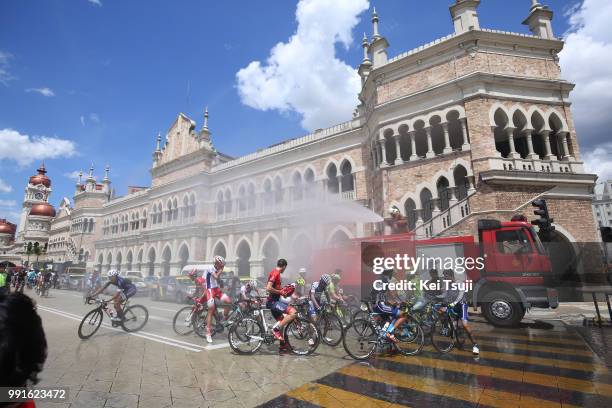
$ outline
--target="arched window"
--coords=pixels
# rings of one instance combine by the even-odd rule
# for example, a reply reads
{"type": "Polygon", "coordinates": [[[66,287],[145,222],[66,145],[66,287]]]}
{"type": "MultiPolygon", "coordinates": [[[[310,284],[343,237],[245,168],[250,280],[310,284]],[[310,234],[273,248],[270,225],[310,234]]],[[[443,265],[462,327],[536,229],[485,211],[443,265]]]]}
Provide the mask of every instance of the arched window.
{"type": "Polygon", "coordinates": [[[315,177],[314,173],[312,169],[308,168],[304,173],[304,190],[306,197],[312,197],[312,193],[313,195],[315,191],[315,177]]]}
{"type": "Polygon", "coordinates": [[[172,220],[172,204],[170,200],[168,200],[166,204],[166,222],[170,223],[172,220]]]}
{"type": "Polygon", "coordinates": [[[293,200],[299,201],[302,200],[303,196],[303,192],[302,177],[300,173],[296,171],[293,175],[292,179],[293,187],[292,186],[293,194],[293,200]]]}
{"type": "Polygon", "coordinates": [[[339,192],[339,185],[337,175],[337,169],[335,164],[330,164],[327,169],[327,191],[334,194],[339,192]]]}
{"type": "Polygon", "coordinates": [[[255,185],[251,183],[248,186],[248,199],[247,197],[248,203],[248,209],[249,211],[253,211],[256,207],[256,200],[255,185]]]}
{"type": "Polygon", "coordinates": [[[216,201],[217,216],[221,216],[223,215],[225,210],[224,201],[224,197],[222,192],[220,190],[217,195],[217,203],[216,201]]]}
{"type": "Polygon", "coordinates": [[[410,230],[414,230],[416,226],[417,215],[416,212],[416,207],[415,202],[411,199],[407,199],[404,205],[404,208],[408,225],[409,229],[410,230]]]}
{"type": "Polygon", "coordinates": [[[173,199],[172,206],[172,219],[173,221],[177,221],[179,216],[178,201],[176,197],[173,199]]]}
{"type": "Polygon", "coordinates": [[[230,190],[229,189],[225,191],[224,202],[224,212],[227,216],[231,216],[233,208],[232,203],[232,195],[230,190]]]}
{"type": "Polygon", "coordinates": [[[424,187],[420,194],[420,199],[423,212],[423,221],[429,221],[432,217],[433,205],[432,198],[432,194],[430,190],[424,187]]]}
{"type": "Polygon", "coordinates": [[[341,192],[347,192],[354,191],[354,182],[351,163],[347,160],[341,165],[341,192]]]}
{"type": "Polygon", "coordinates": [[[440,210],[443,211],[449,208],[451,192],[449,189],[449,181],[444,177],[440,177],[438,180],[436,185],[437,189],[438,197],[440,201],[440,210]]]}
{"type": "Polygon", "coordinates": [[[187,219],[189,216],[189,200],[187,196],[185,196],[183,197],[182,208],[182,216],[183,220],[187,219]]]}
{"type": "Polygon", "coordinates": [[[277,176],[274,181],[274,200],[276,204],[278,204],[282,203],[284,197],[284,193],[283,189],[282,180],[279,176],[277,176]]]}
{"type": "Polygon", "coordinates": [[[269,178],[264,181],[263,189],[264,209],[265,212],[269,212],[272,210],[273,206],[273,200],[274,200],[272,188],[272,183],[269,178]]]}
{"type": "Polygon", "coordinates": [[[239,186],[238,199],[238,209],[240,213],[242,213],[247,210],[247,205],[246,190],[244,185],[239,186]]]}
{"type": "Polygon", "coordinates": [[[194,193],[193,192],[190,196],[189,212],[189,216],[191,217],[195,217],[196,215],[196,197],[194,193]]]}
{"type": "Polygon", "coordinates": [[[457,200],[461,201],[467,197],[469,186],[469,182],[467,178],[467,171],[463,166],[459,165],[453,170],[453,176],[456,189],[457,200]]]}

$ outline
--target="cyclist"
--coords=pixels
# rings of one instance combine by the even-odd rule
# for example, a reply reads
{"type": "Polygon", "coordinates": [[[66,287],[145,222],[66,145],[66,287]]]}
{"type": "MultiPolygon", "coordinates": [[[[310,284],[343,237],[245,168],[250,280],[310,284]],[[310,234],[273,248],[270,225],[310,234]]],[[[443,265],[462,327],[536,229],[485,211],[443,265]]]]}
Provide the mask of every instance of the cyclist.
{"type": "Polygon", "coordinates": [[[341,275],[337,272],[331,275],[331,281],[326,290],[326,294],[329,301],[332,302],[337,301],[335,302],[345,303],[345,297],[340,293],[339,288],[339,283],[341,279],[341,275]]]}
{"type": "Polygon", "coordinates": [[[387,285],[392,279],[394,271],[393,269],[386,269],[381,276],[381,280],[383,284],[382,289],[373,289],[372,292],[375,304],[373,308],[375,312],[387,317],[390,321],[386,328],[386,338],[395,343],[399,342],[393,334],[395,327],[399,327],[407,319],[399,307],[400,302],[395,292],[387,289],[387,285]]]}
{"type": "Polygon", "coordinates": [[[111,317],[112,321],[118,322],[122,321],[123,315],[123,311],[121,307],[121,303],[126,301],[136,293],[137,289],[130,279],[119,276],[119,271],[112,269],[108,271],[107,275],[109,279],[105,285],[98,289],[93,291],[90,296],[87,297],[87,300],[92,299],[102,292],[112,284],[117,287],[117,292],[112,298],[116,312],[116,315],[111,317]]]}
{"type": "Polygon", "coordinates": [[[47,271],[43,273],[43,290],[50,288],[51,284],[52,277],[52,273],[49,271],[47,271]]]}
{"type": "MultiPolygon", "coordinates": [[[[472,350],[474,355],[479,355],[479,347],[475,341],[470,327],[468,321],[468,306],[465,300],[465,290],[449,289],[444,291],[441,296],[448,305],[458,317],[458,318],[462,320],[462,324],[472,344],[472,350]]],[[[456,282],[453,269],[445,269],[443,272],[444,281],[456,282]]],[[[439,309],[439,313],[443,313],[447,310],[445,306],[439,309]]]]}
{"type": "Polygon", "coordinates": [[[206,299],[205,281],[204,277],[198,277],[197,269],[195,268],[189,272],[188,276],[194,284],[195,284],[196,288],[195,292],[192,297],[195,301],[199,303],[203,303],[206,299]]]}
{"type": "Polygon", "coordinates": [[[306,292],[306,287],[305,289],[306,283],[306,268],[302,267],[303,268],[300,268],[298,273],[299,277],[297,279],[295,283],[296,284],[295,289],[293,296],[296,299],[305,296],[306,292]]]}
{"type": "Polygon", "coordinates": [[[27,274],[27,280],[29,288],[34,288],[35,284],[36,277],[36,273],[34,270],[30,270],[27,274]]]}
{"type": "MultiPolygon", "coordinates": [[[[206,297],[208,306],[206,336],[207,343],[212,343],[212,338],[211,334],[212,330],[212,318],[215,313],[216,309],[215,299],[218,299],[226,305],[231,304],[231,298],[223,292],[219,285],[220,277],[223,271],[226,262],[224,258],[218,255],[214,257],[214,265],[207,268],[204,273],[206,289],[206,297]]],[[[227,318],[229,312],[226,306],[223,307],[224,314],[224,318],[227,318]]]]}
{"type": "Polygon", "coordinates": [[[286,302],[281,301],[281,296],[287,296],[287,291],[281,286],[281,274],[286,270],[288,262],[282,258],[277,261],[277,266],[269,273],[267,285],[266,289],[268,293],[267,303],[266,307],[270,309],[272,314],[277,321],[272,330],[274,337],[282,342],[280,351],[287,349],[282,335],[282,329],[288,324],[296,318],[296,310],[286,302]]]}
{"type": "Polygon", "coordinates": [[[309,313],[315,322],[317,318],[317,312],[321,309],[324,304],[322,296],[326,291],[332,280],[330,274],[323,274],[319,280],[312,283],[309,296],[309,313]]]}

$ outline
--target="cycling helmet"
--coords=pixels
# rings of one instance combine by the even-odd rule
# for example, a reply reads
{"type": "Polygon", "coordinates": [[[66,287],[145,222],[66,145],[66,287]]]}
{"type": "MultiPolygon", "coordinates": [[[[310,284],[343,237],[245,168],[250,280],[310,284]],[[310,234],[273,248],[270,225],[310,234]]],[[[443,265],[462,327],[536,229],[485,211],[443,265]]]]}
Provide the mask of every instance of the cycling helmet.
{"type": "Polygon", "coordinates": [[[336,273],[331,275],[332,280],[337,281],[339,281],[341,278],[342,277],[338,274],[336,273]]]}
{"type": "Polygon", "coordinates": [[[400,210],[395,206],[391,206],[389,209],[389,213],[392,215],[396,215],[400,213],[400,210]]]}
{"type": "Polygon", "coordinates": [[[281,291],[280,295],[283,297],[288,297],[290,296],[294,293],[295,289],[295,284],[291,284],[282,288],[281,291]]]}
{"type": "Polygon", "coordinates": [[[258,282],[255,280],[251,280],[246,283],[246,287],[252,289],[257,289],[258,282]]]}
{"type": "Polygon", "coordinates": [[[301,277],[296,280],[296,284],[300,286],[305,286],[306,282],[304,278],[301,277]]]}
{"type": "Polygon", "coordinates": [[[114,276],[118,276],[119,274],[120,273],[116,270],[114,269],[110,269],[112,270],[109,270],[107,274],[109,278],[114,276]]]}
{"type": "Polygon", "coordinates": [[[221,256],[218,255],[214,257],[214,261],[215,265],[224,266],[225,266],[225,259],[221,256]]]}
{"type": "Polygon", "coordinates": [[[307,273],[306,268],[302,267],[303,268],[300,268],[298,273],[300,274],[298,275],[305,275],[307,273]]]}
{"type": "Polygon", "coordinates": [[[320,279],[320,281],[326,285],[329,285],[330,281],[331,283],[331,278],[329,274],[323,274],[320,279]]]}

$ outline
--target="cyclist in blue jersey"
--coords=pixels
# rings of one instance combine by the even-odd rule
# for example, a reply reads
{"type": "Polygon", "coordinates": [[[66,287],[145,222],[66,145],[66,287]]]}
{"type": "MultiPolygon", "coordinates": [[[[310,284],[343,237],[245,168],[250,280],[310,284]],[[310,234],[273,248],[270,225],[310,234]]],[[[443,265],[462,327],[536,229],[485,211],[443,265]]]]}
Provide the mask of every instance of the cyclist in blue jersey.
{"type": "Polygon", "coordinates": [[[119,276],[118,270],[109,270],[107,275],[109,280],[105,285],[91,294],[89,298],[93,298],[103,291],[112,284],[117,287],[117,293],[112,298],[116,312],[116,315],[112,317],[112,321],[121,321],[123,317],[123,311],[121,307],[121,303],[124,302],[135,294],[137,290],[136,286],[132,283],[130,279],[119,276]]]}

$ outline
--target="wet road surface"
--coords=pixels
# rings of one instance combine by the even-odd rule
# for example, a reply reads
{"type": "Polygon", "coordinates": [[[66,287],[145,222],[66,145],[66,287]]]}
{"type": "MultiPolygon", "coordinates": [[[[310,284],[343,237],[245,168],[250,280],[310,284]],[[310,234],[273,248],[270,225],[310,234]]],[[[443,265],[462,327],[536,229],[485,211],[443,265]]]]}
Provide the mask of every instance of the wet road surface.
{"type": "Polygon", "coordinates": [[[560,322],[549,323],[539,322],[516,329],[495,329],[483,323],[477,324],[477,339],[482,353],[476,360],[469,351],[454,350],[448,355],[440,355],[430,346],[426,346],[422,354],[414,357],[380,355],[366,363],[353,363],[315,381],[296,388],[260,406],[263,407],[365,407],[369,406],[382,407],[410,406],[415,407],[532,407],[542,408],[555,407],[612,407],[612,375],[604,363],[571,328],[567,328],[560,322]]]}

